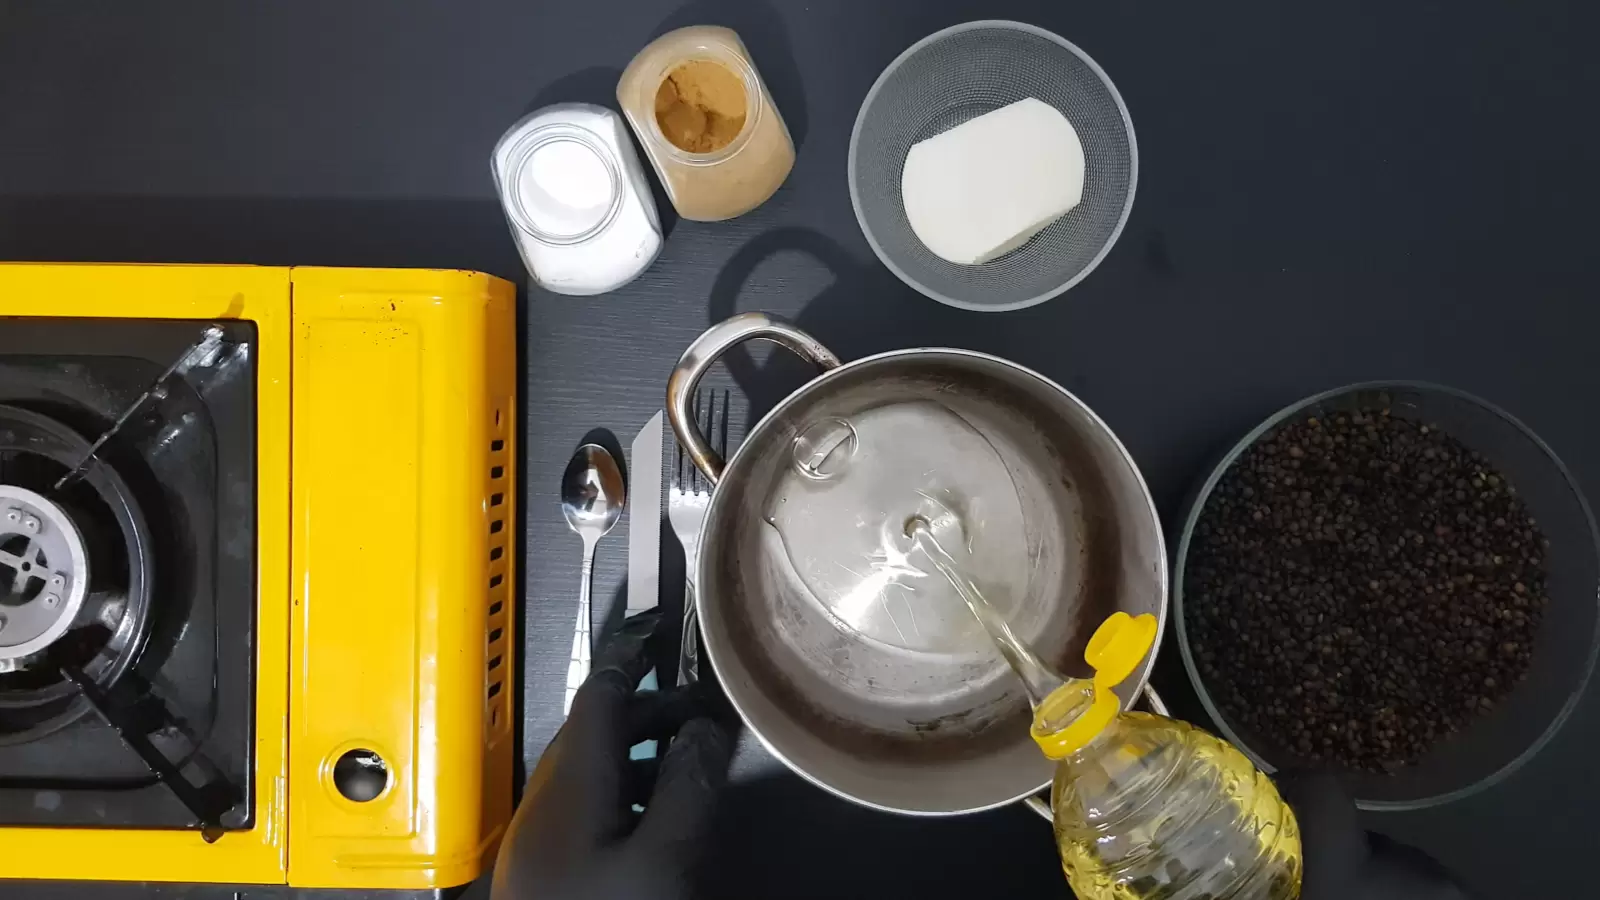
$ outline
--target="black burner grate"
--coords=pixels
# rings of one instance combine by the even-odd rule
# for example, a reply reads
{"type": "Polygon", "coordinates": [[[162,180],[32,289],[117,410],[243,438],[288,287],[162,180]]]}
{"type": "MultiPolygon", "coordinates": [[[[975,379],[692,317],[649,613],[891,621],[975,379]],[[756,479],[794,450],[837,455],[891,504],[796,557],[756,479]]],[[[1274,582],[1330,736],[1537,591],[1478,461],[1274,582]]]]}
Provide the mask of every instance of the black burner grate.
{"type": "Polygon", "coordinates": [[[92,582],[72,631],[53,645],[48,657],[0,674],[0,826],[202,828],[214,839],[224,829],[249,827],[252,790],[255,647],[255,328],[251,322],[223,322],[217,351],[189,370],[164,378],[212,323],[169,320],[89,320],[0,318],[0,486],[9,483],[47,499],[80,525],[92,582]]]}

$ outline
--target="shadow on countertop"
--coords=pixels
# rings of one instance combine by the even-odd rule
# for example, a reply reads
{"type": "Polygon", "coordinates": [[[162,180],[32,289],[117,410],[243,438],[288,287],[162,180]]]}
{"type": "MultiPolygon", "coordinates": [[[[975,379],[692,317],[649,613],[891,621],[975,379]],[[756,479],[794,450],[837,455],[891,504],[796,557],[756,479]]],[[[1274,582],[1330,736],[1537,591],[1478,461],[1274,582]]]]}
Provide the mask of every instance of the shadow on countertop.
{"type": "Polygon", "coordinates": [[[695,878],[695,897],[734,900],[749,898],[818,898],[997,897],[1070,898],[1049,824],[1021,805],[961,817],[931,818],[890,815],[854,805],[833,796],[785,771],[754,780],[730,784],[720,797],[707,844],[707,856],[695,878]]]}
{"type": "Polygon", "coordinates": [[[523,110],[524,116],[546,106],[558,103],[581,102],[618,110],[616,95],[617,86],[623,71],[615,66],[592,66],[559,78],[539,90],[523,110]]]}
{"type": "MultiPolygon", "coordinates": [[[[881,351],[940,344],[939,335],[947,335],[959,328],[962,317],[970,320],[973,314],[931,302],[910,290],[879,264],[862,264],[832,239],[805,227],[781,227],[759,235],[737,251],[714,281],[708,306],[708,325],[718,323],[741,311],[738,297],[762,262],[783,252],[798,252],[813,258],[831,273],[834,281],[807,302],[791,323],[815,336],[845,362],[881,351]]],[[[748,427],[816,374],[811,366],[788,352],[773,352],[765,362],[758,362],[747,347],[734,347],[721,360],[748,402],[748,427]]]]}

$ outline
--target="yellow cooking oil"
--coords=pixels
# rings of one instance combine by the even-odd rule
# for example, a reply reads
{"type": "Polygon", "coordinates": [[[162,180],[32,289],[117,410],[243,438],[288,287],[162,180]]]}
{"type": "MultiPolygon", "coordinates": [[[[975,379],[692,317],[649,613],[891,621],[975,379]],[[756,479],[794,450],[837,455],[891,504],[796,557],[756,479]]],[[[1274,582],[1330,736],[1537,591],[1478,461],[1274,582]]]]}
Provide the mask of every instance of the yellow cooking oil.
{"type": "Polygon", "coordinates": [[[963,572],[963,566],[947,548],[961,553],[962,531],[948,522],[917,515],[906,520],[906,534],[959,593],[1024,683],[1034,710],[1033,737],[1057,766],[1051,794],[1055,835],[1067,881],[1082,900],[1294,900],[1299,896],[1302,864],[1299,825],[1269,778],[1232,745],[1192,725],[1161,716],[1124,710],[1113,689],[1135,672],[1153,644],[1157,628],[1154,617],[1116,613],[1103,623],[1090,640],[1084,657],[1096,673],[1091,680],[1062,677],[1027,646],[963,572]]]}
{"type": "Polygon", "coordinates": [[[1059,759],[1052,792],[1056,840],[1068,881],[1079,896],[1088,900],[1194,900],[1201,898],[1293,900],[1299,895],[1301,868],[1300,838],[1295,818],[1269,779],[1232,745],[1186,723],[1139,712],[1121,712],[1089,744],[1059,759]]]}

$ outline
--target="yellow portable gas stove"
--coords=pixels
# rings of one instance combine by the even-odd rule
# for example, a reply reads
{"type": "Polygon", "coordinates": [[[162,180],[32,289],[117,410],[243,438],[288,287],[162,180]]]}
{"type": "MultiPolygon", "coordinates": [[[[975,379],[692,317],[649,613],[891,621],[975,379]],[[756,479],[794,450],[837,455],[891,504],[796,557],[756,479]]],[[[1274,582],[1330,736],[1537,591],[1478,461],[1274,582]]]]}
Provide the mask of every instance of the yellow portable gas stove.
{"type": "Polygon", "coordinates": [[[287,884],[296,886],[426,889],[463,884],[488,869],[511,811],[513,750],[515,437],[514,288],[473,272],[259,267],[0,264],[0,847],[0,877],[287,884]]]}

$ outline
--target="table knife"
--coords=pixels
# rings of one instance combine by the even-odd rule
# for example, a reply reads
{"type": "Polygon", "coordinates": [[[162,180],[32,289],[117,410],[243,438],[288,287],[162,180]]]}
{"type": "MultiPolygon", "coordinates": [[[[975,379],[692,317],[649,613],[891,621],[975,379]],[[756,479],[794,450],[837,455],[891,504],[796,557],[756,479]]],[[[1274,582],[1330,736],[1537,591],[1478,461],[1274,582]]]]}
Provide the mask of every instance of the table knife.
{"type": "MultiPolygon", "coordinates": [[[[629,551],[626,614],[630,616],[659,606],[660,521],[662,502],[663,442],[663,411],[658,411],[635,437],[630,449],[630,496],[632,500],[628,540],[629,551]]],[[[656,755],[656,741],[647,741],[631,748],[630,757],[636,759],[650,759],[656,755]]],[[[641,683],[640,690],[655,690],[659,686],[656,670],[651,668],[641,683]]]]}

